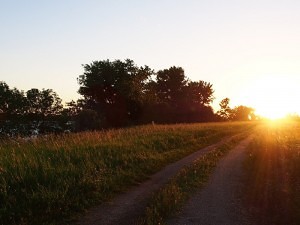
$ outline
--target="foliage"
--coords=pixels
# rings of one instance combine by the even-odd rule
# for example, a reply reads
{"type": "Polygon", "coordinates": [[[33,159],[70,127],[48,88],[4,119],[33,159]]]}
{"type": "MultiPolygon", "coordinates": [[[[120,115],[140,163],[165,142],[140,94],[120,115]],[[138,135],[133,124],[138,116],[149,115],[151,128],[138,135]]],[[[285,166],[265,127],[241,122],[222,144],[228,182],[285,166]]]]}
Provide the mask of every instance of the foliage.
{"type": "Polygon", "coordinates": [[[0,136],[7,136],[32,135],[37,133],[45,133],[60,132],[64,130],[67,119],[62,117],[63,108],[62,101],[52,89],[43,89],[41,90],[33,88],[29,90],[25,93],[15,88],[11,89],[5,82],[0,82],[0,136]]]}
{"type": "Polygon", "coordinates": [[[241,121],[256,120],[257,116],[255,115],[255,111],[253,108],[245,106],[239,105],[241,106],[237,106],[232,109],[229,105],[230,100],[229,98],[225,98],[219,103],[220,109],[221,110],[217,111],[217,114],[221,120],[222,121],[241,121]]]}
{"type": "Polygon", "coordinates": [[[11,89],[5,82],[0,82],[0,134],[10,136],[32,134],[26,130],[38,131],[57,132],[66,130],[71,131],[76,131],[112,128],[151,123],[159,123],[164,124],[220,121],[235,120],[248,120],[249,115],[254,116],[252,108],[241,106],[232,109],[228,107],[229,99],[225,99],[220,103],[221,109],[215,114],[211,105],[214,99],[213,85],[202,80],[196,81],[190,81],[187,77],[183,68],[174,66],[155,72],[147,66],[138,67],[133,60],[127,59],[123,61],[119,60],[109,61],[111,60],[93,61],[92,63],[83,65],[84,72],[77,79],[80,86],[78,92],[82,95],[81,99],[67,103],[63,109],[62,101],[52,89],[40,89],[33,88],[25,92],[15,88],[11,89]],[[46,128],[47,124],[51,126],[46,128]]]}
{"type": "Polygon", "coordinates": [[[180,67],[171,67],[168,69],[158,71],[156,77],[155,90],[161,104],[162,103],[168,104],[175,109],[190,105],[207,106],[214,100],[213,94],[214,92],[212,88],[212,84],[203,81],[195,82],[190,82],[185,75],[184,70],[180,67]]]}
{"type": "Polygon", "coordinates": [[[99,115],[102,115],[106,122],[112,126],[124,126],[131,120],[136,120],[140,117],[144,98],[143,94],[147,79],[152,75],[152,71],[148,66],[138,68],[132,60],[127,59],[123,62],[119,60],[116,60],[112,62],[108,60],[100,61],[95,61],[90,64],[84,65],[84,74],[79,76],[78,82],[80,85],[79,93],[83,95],[86,101],[86,107],[97,111],[99,115]]]}
{"type": "Polygon", "coordinates": [[[7,115],[12,114],[24,114],[27,102],[23,92],[16,89],[17,88],[11,89],[10,89],[8,85],[4,82],[0,82],[0,113],[3,113],[7,115]]]}
{"type": "Polygon", "coordinates": [[[195,82],[190,82],[185,75],[183,68],[173,66],[168,69],[160,70],[155,74],[148,66],[142,67],[137,67],[132,60],[127,59],[124,62],[119,60],[111,61],[107,60],[101,61],[95,61],[90,64],[84,65],[84,74],[79,76],[78,81],[80,85],[79,93],[83,95],[84,99],[83,108],[95,110],[101,119],[103,127],[115,127],[138,123],[148,123],[152,121],[160,123],[195,122],[206,121],[212,121],[216,118],[210,105],[214,98],[213,93],[212,84],[203,81],[195,82]]]}
{"type": "Polygon", "coordinates": [[[35,115],[39,116],[58,115],[62,109],[61,99],[58,96],[53,90],[49,89],[44,89],[41,91],[37,89],[33,88],[27,91],[25,96],[24,91],[20,91],[16,88],[10,89],[8,85],[4,82],[0,82],[0,109],[2,113],[5,113],[11,116],[14,115],[35,115]]]}
{"type": "Polygon", "coordinates": [[[156,75],[156,82],[155,87],[156,93],[159,99],[159,102],[169,104],[174,107],[178,106],[182,101],[183,99],[184,89],[187,83],[187,79],[184,73],[184,70],[180,67],[174,67],[174,66],[167,69],[158,71],[156,75]]]}
{"type": "Polygon", "coordinates": [[[231,116],[232,110],[229,105],[230,99],[228,98],[223,99],[219,104],[220,108],[220,109],[221,110],[217,111],[217,115],[220,116],[221,119],[225,121],[226,121],[230,120],[231,116]]]}
{"type": "Polygon", "coordinates": [[[62,101],[54,91],[50,89],[42,89],[42,91],[39,90],[35,88],[34,88],[27,91],[26,94],[28,105],[27,113],[30,114],[46,116],[51,115],[57,115],[61,112],[62,108],[63,108],[61,103],[62,101]]]}
{"type": "Polygon", "coordinates": [[[246,121],[252,119],[250,118],[255,118],[254,111],[254,109],[250,107],[244,106],[241,105],[236,107],[231,110],[231,119],[237,121],[246,121]]]}
{"type": "Polygon", "coordinates": [[[95,130],[102,126],[100,125],[101,121],[99,119],[97,112],[93,110],[89,109],[86,109],[81,111],[76,115],[75,120],[75,130],[78,131],[91,130],[95,130]]]}
{"type": "Polygon", "coordinates": [[[167,69],[161,70],[156,73],[156,79],[148,83],[147,90],[147,94],[150,94],[151,98],[153,101],[149,103],[144,120],[148,122],[153,121],[160,123],[196,122],[210,121],[214,121],[215,117],[212,109],[210,105],[214,98],[213,95],[214,91],[212,88],[212,84],[203,81],[195,82],[190,82],[185,75],[184,70],[180,67],[174,67],[174,66],[167,69]]]}
{"type": "Polygon", "coordinates": [[[209,106],[212,102],[214,100],[214,96],[213,95],[214,91],[212,87],[212,84],[209,83],[204,81],[200,81],[198,82],[189,82],[187,87],[186,88],[186,94],[188,99],[194,104],[196,104],[204,106],[209,106]]]}

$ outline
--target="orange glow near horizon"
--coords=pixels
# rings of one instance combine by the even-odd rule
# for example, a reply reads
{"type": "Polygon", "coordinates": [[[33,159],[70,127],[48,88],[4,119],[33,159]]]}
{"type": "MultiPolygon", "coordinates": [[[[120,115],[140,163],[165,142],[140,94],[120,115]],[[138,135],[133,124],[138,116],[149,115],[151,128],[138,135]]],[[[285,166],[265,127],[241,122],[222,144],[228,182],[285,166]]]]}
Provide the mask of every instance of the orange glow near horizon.
{"type": "Polygon", "coordinates": [[[253,83],[248,86],[244,96],[250,106],[256,109],[256,114],[262,117],[267,118],[273,120],[282,118],[288,115],[293,113],[300,114],[300,106],[299,102],[300,98],[300,80],[296,77],[291,77],[267,76],[260,79],[253,83]]]}

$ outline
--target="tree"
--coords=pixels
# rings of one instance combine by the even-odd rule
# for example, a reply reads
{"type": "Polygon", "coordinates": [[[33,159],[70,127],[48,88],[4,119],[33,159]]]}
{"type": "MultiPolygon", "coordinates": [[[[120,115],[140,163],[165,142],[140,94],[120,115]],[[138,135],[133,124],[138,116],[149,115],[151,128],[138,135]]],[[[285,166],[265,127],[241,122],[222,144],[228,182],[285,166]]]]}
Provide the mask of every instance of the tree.
{"type": "Polygon", "coordinates": [[[184,73],[184,71],[181,67],[177,67],[173,66],[168,69],[161,70],[157,72],[156,77],[156,91],[158,98],[161,103],[166,103],[176,107],[182,100],[183,96],[184,90],[188,81],[184,73]]]}
{"type": "Polygon", "coordinates": [[[79,93],[84,96],[85,104],[85,108],[94,110],[111,126],[122,126],[130,122],[138,120],[142,113],[142,106],[145,98],[144,93],[146,84],[153,72],[148,66],[141,67],[137,67],[132,60],[127,59],[123,62],[119,60],[111,61],[107,60],[101,61],[95,61],[90,64],[83,65],[84,69],[84,73],[78,77],[78,82],[80,86],[79,93]]]}
{"type": "Polygon", "coordinates": [[[24,92],[17,89],[16,88],[10,89],[8,85],[4,82],[0,82],[0,113],[2,113],[6,114],[10,116],[15,115],[21,115],[25,113],[26,103],[26,99],[24,95],[24,92]]]}
{"type": "Polygon", "coordinates": [[[214,91],[211,84],[208,82],[206,82],[201,80],[198,82],[189,82],[186,88],[186,95],[187,100],[195,104],[203,106],[207,106],[211,104],[214,99],[213,92],[214,94],[214,91]]]}
{"type": "Polygon", "coordinates": [[[250,107],[239,105],[241,106],[238,106],[233,109],[232,108],[231,116],[232,120],[240,121],[244,121],[251,120],[251,117],[255,118],[254,117],[254,109],[250,107]]]}
{"type": "Polygon", "coordinates": [[[67,119],[63,118],[62,112],[63,107],[61,103],[62,101],[52,89],[42,89],[41,91],[35,88],[30,89],[25,93],[15,88],[11,89],[5,82],[0,82],[0,127],[3,134],[12,136],[17,135],[31,135],[32,131],[42,133],[61,132],[65,122],[67,119]]]}
{"type": "Polygon", "coordinates": [[[63,107],[61,101],[62,103],[62,101],[55,92],[51,89],[42,89],[42,91],[39,90],[39,89],[33,88],[26,92],[27,104],[27,113],[31,114],[32,115],[45,117],[46,116],[53,116],[57,115],[61,112],[63,107]]]}
{"type": "Polygon", "coordinates": [[[229,106],[230,99],[229,98],[225,98],[219,103],[220,109],[221,110],[217,111],[217,115],[220,116],[221,119],[227,121],[229,120],[231,116],[232,110],[229,106]]]}
{"type": "Polygon", "coordinates": [[[82,99],[78,99],[76,102],[73,100],[69,102],[66,103],[67,107],[65,109],[64,107],[64,112],[67,116],[68,118],[69,116],[69,119],[73,118],[79,114],[82,110],[82,108],[84,104],[82,99]]]}
{"type": "Polygon", "coordinates": [[[179,112],[182,107],[182,103],[184,100],[184,89],[187,83],[186,77],[182,68],[173,66],[168,69],[160,70],[155,74],[155,80],[151,80],[147,85],[146,91],[148,103],[146,113],[148,121],[155,121],[161,123],[169,123],[178,122],[181,112],[179,112]]]}
{"type": "Polygon", "coordinates": [[[151,109],[146,111],[150,111],[154,121],[166,123],[183,122],[192,122],[209,120],[213,120],[214,114],[210,104],[214,99],[213,95],[214,91],[211,84],[200,80],[199,82],[190,82],[185,75],[184,70],[180,67],[173,66],[168,69],[161,70],[156,73],[156,80],[149,82],[147,93],[149,93],[154,102],[151,109]]]}
{"type": "Polygon", "coordinates": [[[9,100],[11,95],[11,91],[8,85],[4,82],[0,82],[0,110],[2,113],[6,113],[8,111],[9,105],[9,100]]]}
{"type": "Polygon", "coordinates": [[[12,90],[11,88],[11,92],[9,108],[9,113],[19,115],[25,115],[26,113],[26,109],[27,105],[26,102],[26,97],[23,91],[18,90],[17,88],[13,88],[12,90]]]}
{"type": "Polygon", "coordinates": [[[207,82],[201,80],[197,82],[188,82],[184,90],[183,97],[184,95],[184,100],[181,104],[182,117],[185,118],[183,122],[196,122],[211,121],[215,120],[215,116],[212,108],[210,105],[214,98],[213,94],[214,92],[211,84],[207,82]]]}
{"type": "Polygon", "coordinates": [[[95,130],[99,128],[100,124],[99,118],[96,111],[90,109],[86,109],[79,112],[75,117],[75,130],[78,131],[91,130],[95,130]]]}

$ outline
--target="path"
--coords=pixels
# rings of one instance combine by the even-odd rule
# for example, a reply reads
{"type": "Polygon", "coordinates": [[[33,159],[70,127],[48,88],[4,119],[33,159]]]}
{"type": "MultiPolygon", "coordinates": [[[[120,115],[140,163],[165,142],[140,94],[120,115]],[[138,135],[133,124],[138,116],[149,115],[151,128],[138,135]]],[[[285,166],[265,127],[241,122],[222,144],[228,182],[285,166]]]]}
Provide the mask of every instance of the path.
{"type": "Polygon", "coordinates": [[[174,218],[168,221],[168,225],[218,225],[244,225],[251,224],[250,219],[246,211],[242,206],[241,199],[243,187],[243,161],[246,155],[246,148],[251,140],[250,136],[232,150],[220,162],[215,170],[206,187],[194,195],[187,203],[180,214],[174,218]]]}
{"type": "Polygon", "coordinates": [[[138,186],[133,188],[127,192],[117,197],[111,202],[105,203],[88,211],[85,216],[80,219],[74,224],[83,225],[107,225],[118,224],[120,225],[133,224],[136,219],[143,214],[145,209],[147,205],[147,201],[151,196],[152,193],[162,187],[173,176],[182,168],[187,165],[188,165],[201,156],[228,141],[234,137],[225,138],[221,141],[215,144],[209,146],[205,148],[201,149],[194,153],[172,164],[167,166],[162,170],[154,175],[147,181],[138,186]]]}

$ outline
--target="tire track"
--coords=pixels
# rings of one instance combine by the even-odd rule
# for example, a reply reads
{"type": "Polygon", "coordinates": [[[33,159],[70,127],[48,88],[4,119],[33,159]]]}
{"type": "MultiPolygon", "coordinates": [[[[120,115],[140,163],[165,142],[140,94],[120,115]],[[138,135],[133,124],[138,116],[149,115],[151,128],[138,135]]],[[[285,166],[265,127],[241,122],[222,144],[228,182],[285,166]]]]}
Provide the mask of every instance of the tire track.
{"type": "Polygon", "coordinates": [[[237,135],[229,137],[223,139],[217,143],[201,149],[193,153],[174,163],[167,166],[159,172],[151,176],[149,180],[146,181],[138,186],[132,188],[125,193],[120,195],[115,198],[110,202],[104,203],[100,205],[89,210],[84,216],[74,223],[78,225],[104,225],[121,224],[119,225],[133,224],[144,212],[148,201],[152,194],[167,183],[170,178],[174,176],[177,172],[185,166],[189,165],[195,160],[202,156],[208,152],[214,150],[214,149],[236,137],[237,135]]]}
{"type": "Polygon", "coordinates": [[[218,165],[206,186],[192,197],[187,203],[180,214],[166,223],[170,225],[220,225],[218,224],[227,225],[242,225],[252,224],[251,219],[247,212],[247,210],[243,208],[241,199],[244,188],[243,175],[244,174],[242,166],[246,155],[246,148],[253,137],[248,137],[232,150],[220,161],[218,165]]]}

